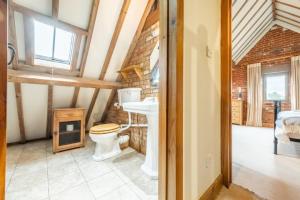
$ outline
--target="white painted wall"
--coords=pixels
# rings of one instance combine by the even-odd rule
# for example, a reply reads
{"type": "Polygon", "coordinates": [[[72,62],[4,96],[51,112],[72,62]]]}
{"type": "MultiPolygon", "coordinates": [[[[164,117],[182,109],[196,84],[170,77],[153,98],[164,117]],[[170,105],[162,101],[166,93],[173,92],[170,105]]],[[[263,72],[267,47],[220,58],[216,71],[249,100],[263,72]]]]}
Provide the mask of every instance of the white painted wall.
{"type": "Polygon", "coordinates": [[[22,94],[23,108],[24,122],[26,137],[27,140],[38,138],[42,138],[46,136],[47,118],[47,113],[48,91],[48,87],[45,85],[23,84],[21,86],[22,94]]]}
{"type": "MultiPolygon", "coordinates": [[[[122,6],[123,0],[101,0],[99,6],[92,38],[85,69],[84,77],[98,79],[115,27],[122,6]]],[[[27,139],[39,138],[45,136],[46,132],[47,108],[48,91],[47,86],[40,85],[22,84],[24,116],[24,120],[27,139]]],[[[147,0],[131,0],[130,6],[117,42],[107,74],[106,79],[111,80],[116,80],[117,74],[126,55],[139,23],[147,3],[147,0]]],[[[92,0],[72,0],[72,7],[69,0],[60,0],[58,19],[83,28],[87,28],[92,4],[92,0]]],[[[7,143],[19,141],[19,131],[15,97],[13,84],[8,84],[8,127],[7,132],[8,138],[7,143]]],[[[53,108],[69,107],[72,99],[74,87],[66,87],[54,86],[53,108]]],[[[50,16],[52,13],[52,0],[14,0],[14,2],[39,12],[50,16]]],[[[24,30],[23,19],[23,15],[16,12],[15,17],[17,40],[20,60],[25,60],[24,30]]],[[[94,121],[100,120],[105,106],[111,90],[101,90],[97,100],[89,122],[90,127],[94,121]]],[[[78,101],[76,106],[88,109],[93,95],[94,89],[90,88],[82,88],[80,91],[78,101]]]]}
{"type": "Polygon", "coordinates": [[[7,140],[11,142],[16,142],[20,141],[20,133],[18,117],[16,104],[16,100],[14,84],[12,83],[8,83],[7,94],[7,136],[7,140]]]}
{"type": "Polygon", "coordinates": [[[220,162],[221,158],[220,151],[220,61],[220,19],[221,7],[220,0],[185,0],[184,5],[184,93],[184,185],[184,200],[197,200],[213,182],[220,173],[220,162]],[[207,45],[212,52],[211,58],[206,56],[206,49],[207,45]]]}

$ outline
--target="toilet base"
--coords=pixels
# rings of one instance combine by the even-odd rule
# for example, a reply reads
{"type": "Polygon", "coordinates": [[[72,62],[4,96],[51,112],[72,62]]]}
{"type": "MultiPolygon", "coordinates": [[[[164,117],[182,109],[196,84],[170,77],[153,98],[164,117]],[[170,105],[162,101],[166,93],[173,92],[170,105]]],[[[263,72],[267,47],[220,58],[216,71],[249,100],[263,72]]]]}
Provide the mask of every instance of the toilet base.
{"type": "Polygon", "coordinates": [[[105,154],[99,155],[94,154],[92,157],[93,157],[93,160],[99,162],[97,161],[102,161],[106,159],[112,158],[112,157],[116,156],[121,153],[121,152],[120,148],[119,150],[115,150],[111,152],[105,154]]]}

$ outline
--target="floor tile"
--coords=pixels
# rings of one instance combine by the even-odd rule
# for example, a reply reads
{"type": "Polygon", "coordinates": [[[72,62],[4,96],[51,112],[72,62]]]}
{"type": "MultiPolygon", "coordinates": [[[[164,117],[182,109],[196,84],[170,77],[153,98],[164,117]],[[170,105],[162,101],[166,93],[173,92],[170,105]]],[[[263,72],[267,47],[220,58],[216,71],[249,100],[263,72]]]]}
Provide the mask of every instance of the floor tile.
{"type": "Polygon", "coordinates": [[[93,193],[95,197],[99,197],[103,195],[113,191],[120,187],[120,186],[124,184],[122,181],[115,173],[111,172],[102,176],[92,180],[93,181],[88,182],[89,187],[93,193]]]}
{"type": "Polygon", "coordinates": [[[32,160],[25,162],[18,163],[16,166],[14,174],[16,175],[20,175],[32,173],[40,171],[42,171],[42,170],[46,172],[47,170],[47,160],[45,159],[39,159],[35,160],[32,160]]]}
{"type": "Polygon", "coordinates": [[[74,187],[83,183],[84,183],[84,179],[81,174],[80,172],[75,172],[77,173],[67,174],[60,177],[52,178],[49,177],[49,194],[52,195],[59,193],[63,191],[74,187]]]}
{"type": "Polygon", "coordinates": [[[99,197],[97,200],[140,200],[140,199],[134,192],[130,190],[130,188],[125,185],[126,186],[121,186],[121,187],[105,195],[99,197]]]}
{"type": "Polygon", "coordinates": [[[6,193],[6,200],[43,200],[48,198],[48,183],[46,182],[42,183],[40,183],[34,184],[29,187],[25,187],[19,190],[17,190],[11,191],[6,193]]]}
{"type": "Polygon", "coordinates": [[[63,162],[60,164],[59,164],[48,166],[48,173],[49,179],[51,179],[73,173],[80,173],[80,171],[78,165],[74,162],[76,161],[71,160],[71,161],[65,163],[63,162]]]}
{"type": "Polygon", "coordinates": [[[87,181],[89,181],[93,179],[103,175],[107,173],[112,171],[112,169],[109,164],[108,164],[105,162],[98,162],[91,160],[91,161],[79,164],[79,167],[84,177],[87,181]]]}
{"type": "Polygon", "coordinates": [[[7,189],[8,192],[24,190],[25,189],[32,186],[33,187],[42,184],[48,183],[47,175],[47,171],[43,170],[42,170],[35,172],[26,174],[18,175],[13,174],[9,185],[7,189]]]}
{"type": "Polygon", "coordinates": [[[50,200],[93,200],[95,199],[92,193],[89,189],[86,183],[84,183],[74,187],[73,187],[69,189],[55,195],[50,196],[50,200]]]}

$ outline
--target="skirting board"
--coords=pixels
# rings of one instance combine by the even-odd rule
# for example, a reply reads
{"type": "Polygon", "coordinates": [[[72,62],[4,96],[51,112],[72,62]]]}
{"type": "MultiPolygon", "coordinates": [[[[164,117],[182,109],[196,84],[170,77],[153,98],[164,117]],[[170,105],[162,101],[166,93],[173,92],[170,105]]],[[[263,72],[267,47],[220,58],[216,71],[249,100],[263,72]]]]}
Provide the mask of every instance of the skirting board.
{"type": "Polygon", "coordinates": [[[215,180],[212,184],[205,192],[200,198],[199,200],[212,200],[216,198],[220,191],[223,185],[223,178],[221,174],[215,179],[215,180]]]}

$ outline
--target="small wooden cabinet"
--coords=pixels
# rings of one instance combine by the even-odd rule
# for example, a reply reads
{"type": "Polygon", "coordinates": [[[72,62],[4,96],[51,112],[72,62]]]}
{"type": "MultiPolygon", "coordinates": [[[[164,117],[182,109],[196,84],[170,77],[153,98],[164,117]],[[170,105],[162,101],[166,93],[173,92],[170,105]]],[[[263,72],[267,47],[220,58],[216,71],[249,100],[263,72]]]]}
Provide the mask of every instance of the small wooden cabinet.
{"type": "Polygon", "coordinates": [[[243,123],[243,101],[241,100],[236,99],[232,99],[232,123],[235,124],[242,125],[243,123]]]}
{"type": "Polygon", "coordinates": [[[54,109],[53,114],[53,128],[52,126],[53,133],[52,131],[53,137],[53,152],[55,153],[57,152],[75,148],[82,147],[85,145],[85,109],[81,108],[67,108],[63,109],[54,109]]]}

